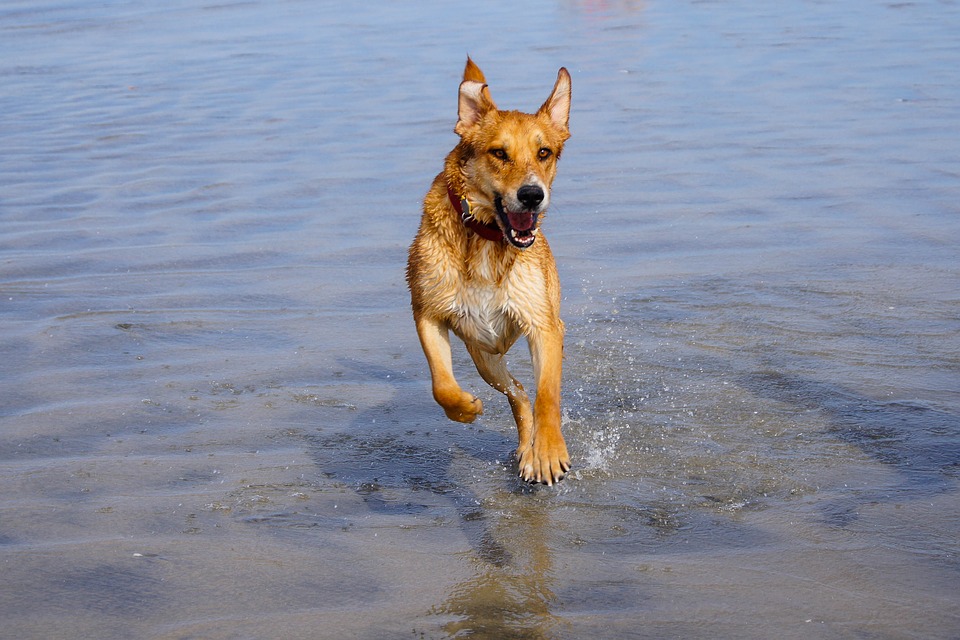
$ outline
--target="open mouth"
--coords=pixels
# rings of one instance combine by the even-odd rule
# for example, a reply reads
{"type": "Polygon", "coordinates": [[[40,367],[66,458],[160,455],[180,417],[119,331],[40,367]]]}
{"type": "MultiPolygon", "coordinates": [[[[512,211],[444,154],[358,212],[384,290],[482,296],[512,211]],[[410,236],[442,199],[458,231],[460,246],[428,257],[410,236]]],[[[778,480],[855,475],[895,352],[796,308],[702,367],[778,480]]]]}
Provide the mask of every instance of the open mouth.
{"type": "Polygon", "coordinates": [[[498,196],[495,199],[495,207],[507,240],[516,247],[523,249],[530,247],[536,239],[538,213],[533,211],[525,211],[515,212],[504,208],[502,197],[498,196]]]}

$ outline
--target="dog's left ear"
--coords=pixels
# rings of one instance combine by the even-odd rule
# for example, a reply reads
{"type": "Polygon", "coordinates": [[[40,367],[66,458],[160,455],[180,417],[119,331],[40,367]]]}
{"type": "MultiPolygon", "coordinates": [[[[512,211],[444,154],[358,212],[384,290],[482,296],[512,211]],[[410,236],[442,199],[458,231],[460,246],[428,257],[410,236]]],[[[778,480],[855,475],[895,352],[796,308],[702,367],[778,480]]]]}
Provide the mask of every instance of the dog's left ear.
{"type": "Polygon", "coordinates": [[[569,115],[571,99],[571,78],[565,67],[559,70],[557,79],[551,95],[540,108],[538,113],[543,113],[547,115],[555,126],[569,136],[569,115]]]}

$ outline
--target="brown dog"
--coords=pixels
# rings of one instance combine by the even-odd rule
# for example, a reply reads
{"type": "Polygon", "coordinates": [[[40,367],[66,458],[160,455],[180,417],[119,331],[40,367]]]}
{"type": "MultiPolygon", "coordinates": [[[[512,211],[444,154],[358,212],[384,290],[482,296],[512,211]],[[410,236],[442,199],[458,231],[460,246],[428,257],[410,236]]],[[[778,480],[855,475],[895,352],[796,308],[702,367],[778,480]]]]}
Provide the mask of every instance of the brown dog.
{"type": "Polygon", "coordinates": [[[453,375],[449,329],[463,340],[482,378],[508,398],[519,432],[518,458],[520,475],[525,481],[552,484],[562,479],[571,465],[560,427],[560,395],[564,326],[559,316],[560,286],[554,258],[537,224],[546,211],[557,162],[567,137],[572,82],[567,71],[561,67],[551,95],[535,114],[497,110],[480,70],[468,57],[459,93],[458,121],[454,130],[461,137],[426,196],[419,230],[409,252],[407,274],[417,332],[431,372],[433,395],[450,419],[470,424],[483,411],[480,399],[462,390],[453,375]],[[505,355],[521,334],[528,338],[536,380],[536,399],[533,408],[524,389],[506,368],[505,355]]]}

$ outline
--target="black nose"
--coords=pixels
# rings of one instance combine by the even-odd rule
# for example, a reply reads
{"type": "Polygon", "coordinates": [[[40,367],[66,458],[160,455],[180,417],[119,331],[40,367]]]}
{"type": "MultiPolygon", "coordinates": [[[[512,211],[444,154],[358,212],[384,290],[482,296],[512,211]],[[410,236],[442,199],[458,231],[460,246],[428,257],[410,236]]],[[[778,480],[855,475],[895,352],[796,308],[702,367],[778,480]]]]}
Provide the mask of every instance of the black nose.
{"type": "Polygon", "coordinates": [[[523,205],[529,209],[534,209],[544,200],[544,192],[542,188],[536,185],[524,185],[517,190],[517,198],[523,205]]]}

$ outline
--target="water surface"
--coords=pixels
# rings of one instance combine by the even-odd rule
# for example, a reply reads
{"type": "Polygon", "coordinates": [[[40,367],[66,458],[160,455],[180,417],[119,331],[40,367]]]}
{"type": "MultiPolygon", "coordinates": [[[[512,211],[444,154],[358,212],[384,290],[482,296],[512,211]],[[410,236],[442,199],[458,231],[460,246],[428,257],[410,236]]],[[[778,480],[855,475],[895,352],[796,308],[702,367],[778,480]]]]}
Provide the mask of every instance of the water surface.
{"type": "MultiPolygon", "coordinates": [[[[960,262],[960,47],[957,3],[544,2],[329,5],[304,2],[66,2],[7,2],[0,11],[0,319],[0,543],[2,636],[14,638],[955,638],[960,628],[960,262]],[[502,108],[534,109],[548,94],[561,64],[574,76],[572,126],[545,226],[562,273],[567,331],[563,421],[576,471],[556,488],[529,488],[514,478],[515,431],[504,399],[482,385],[461,348],[455,351],[458,376],[485,401],[486,414],[472,426],[450,423],[430,398],[428,372],[413,329],[402,271],[423,195],[455,140],[456,88],[467,51],[483,67],[502,108]]],[[[522,347],[511,359],[525,381],[531,368],[522,347]]]]}

